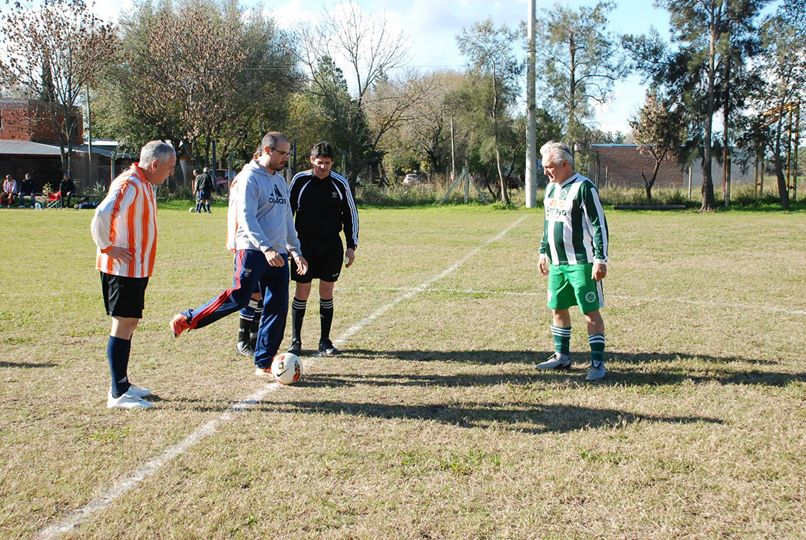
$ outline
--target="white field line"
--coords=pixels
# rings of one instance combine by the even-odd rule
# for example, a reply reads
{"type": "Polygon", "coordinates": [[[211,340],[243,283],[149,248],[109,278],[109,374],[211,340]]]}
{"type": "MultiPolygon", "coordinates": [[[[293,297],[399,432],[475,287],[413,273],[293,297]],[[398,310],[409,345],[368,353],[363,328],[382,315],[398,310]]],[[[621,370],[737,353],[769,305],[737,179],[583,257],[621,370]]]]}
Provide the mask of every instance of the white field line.
{"type": "MultiPolygon", "coordinates": [[[[624,300],[630,302],[640,303],[653,302],[674,303],[706,307],[713,309],[738,309],[763,311],[798,316],[806,316],[806,309],[791,309],[775,306],[757,304],[727,303],[716,300],[711,301],[703,300],[691,300],[679,298],[661,297],[643,297],[624,295],[606,294],[606,299],[624,300]]],[[[464,294],[470,295],[479,294],[494,296],[524,296],[545,297],[544,293],[529,291],[524,292],[518,291],[446,288],[430,288],[428,292],[435,293],[464,294]]],[[[373,288],[361,287],[362,292],[369,290],[395,292],[416,291],[412,288],[373,288]]],[[[338,289],[343,292],[351,289],[345,287],[338,289]]]]}
{"type": "MultiPolygon", "coordinates": [[[[201,441],[214,434],[220,425],[233,419],[233,413],[244,411],[252,408],[268,394],[282,387],[273,381],[246,398],[233,403],[222,415],[203,424],[180,442],[170,447],[157,457],[151,459],[128,476],[114,485],[99,497],[80,508],[70,513],[58,522],[40,530],[34,537],[42,540],[55,538],[74,529],[94,514],[103,511],[117,499],[142,483],[145,479],[201,441]]],[[[487,246],[498,241],[530,216],[523,216],[497,235],[472,250],[445,270],[425,281],[416,287],[402,290],[401,294],[346,330],[335,342],[343,343],[362,329],[398,304],[413,297],[426,289],[432,284],[453,272],[487,246]]],[[[313,365],[316,361],[305,361],[305,368],[313,365]]]]}

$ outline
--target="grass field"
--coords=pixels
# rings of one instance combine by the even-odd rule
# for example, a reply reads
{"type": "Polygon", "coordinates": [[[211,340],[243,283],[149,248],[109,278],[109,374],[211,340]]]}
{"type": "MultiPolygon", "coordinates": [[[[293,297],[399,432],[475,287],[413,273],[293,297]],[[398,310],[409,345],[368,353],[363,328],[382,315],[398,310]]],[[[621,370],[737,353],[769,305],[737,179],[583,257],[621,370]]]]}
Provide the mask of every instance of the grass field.
{"type": "MultiPolygon", "coordinates": [[[[161,210],[158,264],[148,290],[146,315],[134,338],[130,377],[155,391],[155,409],[131,412],[105,409],[108,374],[105,357],[108,318],[104,315],[89,231],[90,211],[0,210],[0,537],[88,538],[471,539],[572,538],[802,538],[806,527],[806,406],[806,278],[806,213],[610,213],[611,262],[605,283],[608,377],[602,384],[583,384],[587,354],[583,319],[575,312],[572,345],[578,364],[570,373],[543,374],[533,368],[550,350],[544,280],[537,274],[535,248],[543,227],[540,211],[450,207],[363,210],[359,257],[337,285],[333,334],[346,354],[336,358],[305,357],[306,376],[298,386],[278,388],[255,379],[249,361],[235,354],[236,316],[173,340],[166,323],[176,311],[199,304],[230,283],[231,258],[223,248],[224,211],[204,216],[177,210],[161,210]],[[49,526],[79,524],[58,534],[49,526]]],[[[303,334],[304,346],[316,346],[319,302],[312,295],[303,334]]]]}

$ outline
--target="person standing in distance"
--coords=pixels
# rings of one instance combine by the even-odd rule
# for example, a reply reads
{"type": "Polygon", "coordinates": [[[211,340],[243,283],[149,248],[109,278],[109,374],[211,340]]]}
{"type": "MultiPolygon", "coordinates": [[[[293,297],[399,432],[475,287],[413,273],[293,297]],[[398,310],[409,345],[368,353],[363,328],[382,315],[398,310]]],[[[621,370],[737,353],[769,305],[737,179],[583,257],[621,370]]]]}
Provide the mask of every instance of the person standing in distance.
{"type": "Polygon", "coordinates": [[[307,270],[307,262],[302,256],[293,220],[286,181],[280,173],[287,163],[290,152],[290,142],[281,132],[270,132],[261,140],[262,155],[245,166],[236,179],[238,188],[235,193],[237,217],[235,237],[235,264],[232,286],[197,308],[186,310],[174,316],[170,323],[170,328],[176,337],[186,330],[201,328],[247,306],[252,295],[259,286],[264,300],[264,307],[259,324],[254,359],[257,376],[271,376],[271,363],[281,344],[285,329],[288,306],[289,286],[288,252],[303,275],[307,270]]]}
{"type": "Polygon", "coordinates": [[[112,321],[107,347],[107,356],[111,377],[111,386],[107,398],[107,407],[128,409],[149,408],[153,405],[142,398],[152,395],[149,389],[129,383],[128,372],[132,336],[143,314],[145,291],[153,271],[157,246],[157,208],[155,186],[160,185],[172,174],[176,163],[176,155],[172,145],[159,141],[151,141],[141,149],[139,162],[134,164],[113,181],[106,196],[96,209],[91,224],[91,235],[97,247],[96,268],[100,273],[105,308],[112,321]]]}
{"type": "Polygon", "coordinates": [[[605,375],[604,350],[605,346],[604,325],[600,310],[604,305],[602,282],[607,273],[608,227],[596,187],[588,178],[574,172],[572,151],[566,144],[550,141],[540,149],[544,172],[550,181],[546,189],[544,201],[545,220],[538,265],[541,274],[548,277],[548,305],[553,317],[551,328],[555,352],[550,358],[536,366],[540,370],[569,369],[572,363],[570,355],[571,321],[569,308],[576,304],[585,316],[591,353],[591,363],[585,379],[589,381],[601,380],[605,375]]]}
{"type": "Polygon", "coordinates": [[[313,146],[310,155],[312,169],[295,174],[290,187],[292,208],[296,217],[296,229],[300,240],[302,251],[309,263],[308,273],[299,272],[296,265],[292,264],[292,279],[296,282],[294,298],[292,304],[292,342],[288,351],[298,355],[302,352],[301,331],[313,279],[319,279],[320,315],[320,337],[318,349],[319,356],[333,356],[339,352],[330,339],[330,331],[334,313],[333,300],[334,287],[345,259],[348,268],[353,264],[358,243],[359,222],[356,206],[347,179],[332,170],[334,155],[333,147],[328,142],[319,142],[313,146]],[[346,241],[346,253],[340,235],[343,229],[346,241]]]}
{"type": "Polygon", "coordinates": [[[71,208],[71,199],[76,187],[74,182],[67,173],[64,173],[59,185],[60,198],[61,208],[71,208]]]}
{"type": "Polygon", "coordinates": [[[200,213],[203,211],[207,213],[211,213],[210,202],[214,185],[212,178],[208,171],[207,166],[202,170],[202,174],[195,174],[194,183],[194,191],[195,189],[197,203],[195,213],[200,213]]]}

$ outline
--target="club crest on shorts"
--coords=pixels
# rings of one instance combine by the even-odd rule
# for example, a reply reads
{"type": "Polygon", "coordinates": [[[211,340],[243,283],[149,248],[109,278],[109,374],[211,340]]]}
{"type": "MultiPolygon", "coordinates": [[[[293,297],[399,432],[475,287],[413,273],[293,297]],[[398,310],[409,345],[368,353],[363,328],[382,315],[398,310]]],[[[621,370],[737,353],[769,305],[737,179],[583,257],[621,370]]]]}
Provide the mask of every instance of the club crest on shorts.
{"type": "Polygon", "coordinates": [[[596,299],[596,293],[592,291],[590,291],[585,294],[585,298],[586,302],[593,303],[596,299]]]}

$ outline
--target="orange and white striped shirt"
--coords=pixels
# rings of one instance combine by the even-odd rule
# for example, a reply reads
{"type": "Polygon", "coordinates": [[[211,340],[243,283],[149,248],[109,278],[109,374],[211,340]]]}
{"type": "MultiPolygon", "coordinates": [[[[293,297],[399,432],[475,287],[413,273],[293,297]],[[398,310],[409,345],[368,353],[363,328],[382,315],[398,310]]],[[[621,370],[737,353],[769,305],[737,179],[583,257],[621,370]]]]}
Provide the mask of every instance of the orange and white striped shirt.
{"type": "Polygon", "coordinates": [[[157,244],[156,193],[153,185],[146,181],[142,169],[135,163],[112,182],[108,194],[96,209],[91,225],[91,233],[94,241],[97,246],[96,269],[107,274],[135,278],[150,277],[153,273],[157,244]],[[107,255],[108,249],[114,246],[125,247],[134,257],[128,262],[107,255]]]}

